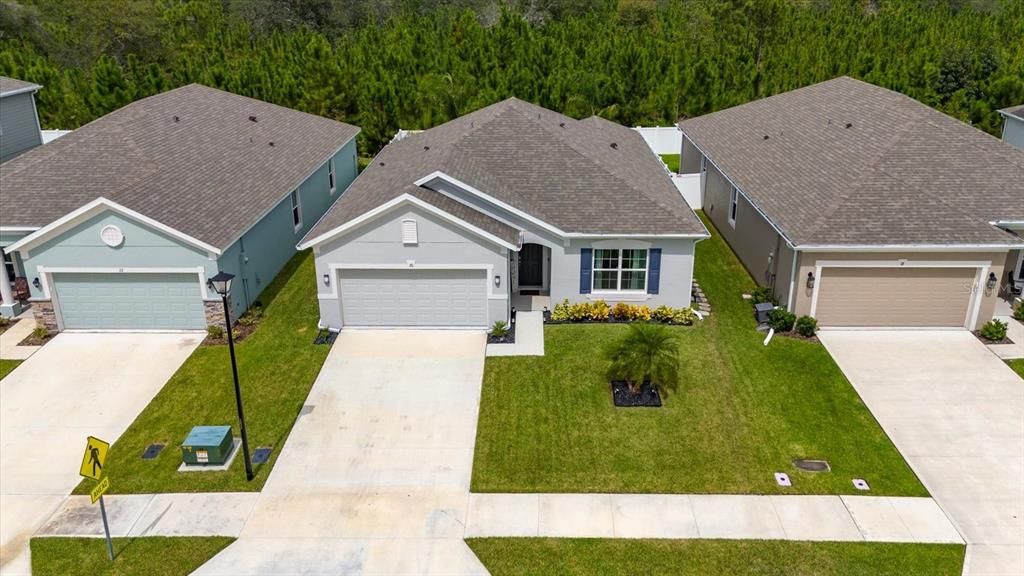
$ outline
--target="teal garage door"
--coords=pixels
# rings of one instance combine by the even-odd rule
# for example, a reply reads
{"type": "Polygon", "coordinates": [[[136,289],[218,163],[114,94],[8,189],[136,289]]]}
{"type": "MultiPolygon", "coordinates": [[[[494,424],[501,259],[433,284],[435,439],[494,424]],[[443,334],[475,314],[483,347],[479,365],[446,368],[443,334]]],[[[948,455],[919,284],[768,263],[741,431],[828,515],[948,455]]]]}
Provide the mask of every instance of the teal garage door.
{"type": "Polygon", "coordinates": [[[171,273],[57,273],[52,276],[61,315],[65,329],[201,329],[206,326],[197,274],[171,273]]]}

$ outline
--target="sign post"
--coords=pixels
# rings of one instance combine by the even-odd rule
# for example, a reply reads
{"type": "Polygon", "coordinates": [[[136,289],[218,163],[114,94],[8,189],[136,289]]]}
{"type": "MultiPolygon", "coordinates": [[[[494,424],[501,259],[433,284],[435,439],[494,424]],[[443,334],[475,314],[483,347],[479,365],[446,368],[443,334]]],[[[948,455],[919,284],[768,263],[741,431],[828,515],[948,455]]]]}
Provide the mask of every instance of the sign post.
{"type": "Polygon", "coordinates": [[[103,495],[110,487],[109,477],[103,475],[103,467],[111,444],[90,435],[87,440],[87,444],[80,469],[81,476],[99,481],[90,493],[92,503],[99,502],[101,514],[106,540],[109,561],[113,561],[114,557],[112,543],[103,495]]]}

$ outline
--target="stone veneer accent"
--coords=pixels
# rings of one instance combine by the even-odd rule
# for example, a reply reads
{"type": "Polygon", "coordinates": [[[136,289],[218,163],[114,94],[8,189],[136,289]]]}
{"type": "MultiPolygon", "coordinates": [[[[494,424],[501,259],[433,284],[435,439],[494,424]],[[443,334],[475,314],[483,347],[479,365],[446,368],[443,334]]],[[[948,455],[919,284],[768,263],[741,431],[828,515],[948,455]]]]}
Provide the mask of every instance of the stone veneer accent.
{"type": "Polygon", "coordinates": [[[48,300],[31,301],[31,307],[36,321],[38,325],[43,326],[51,333],[55,333],[59,331],[55,313],[52,301],[48,300]]]}
{"type": "MultiPolygon", "coordinates": [[[[203,302],[204,306],[204,312],[207,326],[214,325],[224,327],[225,323],[224,306],[222,300],[210,300],[203,302]]],[[[230,309],[232,302],[229,294],[228,301],[228,305],[230,309]]],[[[232,318],[232,325],[237,322],[238,318],[232,318]]]]}

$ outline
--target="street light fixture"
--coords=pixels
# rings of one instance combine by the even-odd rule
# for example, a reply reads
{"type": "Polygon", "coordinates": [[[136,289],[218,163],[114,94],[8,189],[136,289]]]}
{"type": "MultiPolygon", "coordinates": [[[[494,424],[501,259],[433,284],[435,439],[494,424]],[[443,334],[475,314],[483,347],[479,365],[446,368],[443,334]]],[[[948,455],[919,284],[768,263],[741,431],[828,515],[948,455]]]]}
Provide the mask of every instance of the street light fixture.
{"type": "Polygon", "coordinates": [[[221,296],[223,304],[234,386],[241,438],[245,469],[247,480],[251,481],[254,478],[249,452],[242,400],[233,342],[232,328],[228,303],[228,299],[234,275],[220,270],[216,275],[209,279],[209,286],[221,296]]]}

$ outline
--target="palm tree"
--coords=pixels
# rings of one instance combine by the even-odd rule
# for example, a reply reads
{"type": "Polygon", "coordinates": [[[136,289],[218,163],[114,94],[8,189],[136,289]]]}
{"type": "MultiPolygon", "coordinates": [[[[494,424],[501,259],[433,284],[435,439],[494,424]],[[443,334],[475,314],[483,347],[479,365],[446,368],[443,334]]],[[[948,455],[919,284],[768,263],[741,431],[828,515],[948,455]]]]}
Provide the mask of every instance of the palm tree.
{"type": "Polygon", "coordinates": [[[614,380],[625,380],[631,392],[636,395],[644,381],[650,381],[654,386],[674,390],[678,384],[679,370],[679,339],[677,334],[668,327],[655,324],[637,323],[630,325],[628,334],[609,349],[611,364],[608,375],[614,380]]]}

